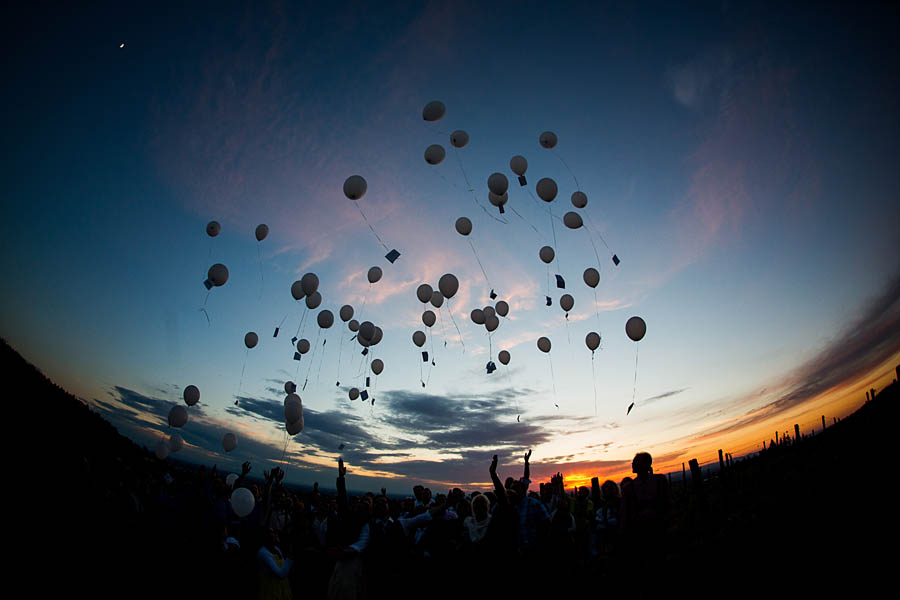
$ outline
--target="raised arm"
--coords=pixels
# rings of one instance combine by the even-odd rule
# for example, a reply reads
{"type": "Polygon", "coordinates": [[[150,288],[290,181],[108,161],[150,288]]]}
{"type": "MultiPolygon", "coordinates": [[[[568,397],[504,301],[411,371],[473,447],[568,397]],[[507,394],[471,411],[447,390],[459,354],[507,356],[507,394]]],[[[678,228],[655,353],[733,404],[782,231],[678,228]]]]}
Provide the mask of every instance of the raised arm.
{"type": "Polygon", "coordinates": [[[532,451],[530,448],[524,455],[524,480],[526,484],[530,483],[530,464],[529,462],[532,451]]]}
{"type": "Polygon", "coordinates": [[[336,482],[338,499],[338,512],[341,517],[346,517],[349,513],[349,509],[347,493],[345,480],[346,470],[342,458],[339,458],[338,465],[339,474],[336,482]]]}
{"type": "Polygon", "coordinates": [[[498,460],[498,456],[494,454],[489,470],[490,474],[499,503],[506,504],[508,503],[508,498],[505,489],[496,472],[498,460]]]}

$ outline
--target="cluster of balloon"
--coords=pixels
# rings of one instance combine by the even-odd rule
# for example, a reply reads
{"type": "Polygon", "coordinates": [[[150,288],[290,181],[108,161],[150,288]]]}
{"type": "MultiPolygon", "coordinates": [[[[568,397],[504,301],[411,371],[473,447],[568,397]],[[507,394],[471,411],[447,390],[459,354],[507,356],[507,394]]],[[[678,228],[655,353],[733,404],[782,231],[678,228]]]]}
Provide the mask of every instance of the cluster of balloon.
{"type": "MultiPolygon", "coordinates": [[[[488,375],[497,369],[492,360],[492,333],[499,327],[500,323],[499,317],[507,317],[509,310],[509,304],[505,301],[499,300],[494,307],[489,305],[482,308],[473,309],[470,314],[471,321],[477,325],[482,325],[486,328],[489,344],[489,360],[486,366],[488,375]]],[[[507,358],[509,353],[506,353],[507,358]]]]}
{"type": "Polygon", "coordinates": [[[367,182],[361,175],[351,175],[345,181],[343,185],[343,191],[345,196],[354,202],[364,220],[378,241],[387,252],[385,257],[392,265],[401,254],[395,249],[389,249],[368,220],[358,201],[366,194],[367,188],[367,182]]]}
{"type": "MultiPolygon", "coordinates": [[[[643,339],[646,333],[646,323],[641,317],[633,316],[626,321],[625,330],[626,334],[633,342],[638,342],[643,339]]],[[[627,410],[626,417],[634,407],[635,401],[638,361],[638,346],[636,343],[635,350],[635,360],[634,383],[632,401],[627,410]]]]}
{"type": "Polygon", "coordinates": [[[296,435],[302,431],[304,425],[302,401],[299,395],[295,392],[291,392],[285,397],[284,404],[285,428],[288,435],[292,436],[296,435]]]}

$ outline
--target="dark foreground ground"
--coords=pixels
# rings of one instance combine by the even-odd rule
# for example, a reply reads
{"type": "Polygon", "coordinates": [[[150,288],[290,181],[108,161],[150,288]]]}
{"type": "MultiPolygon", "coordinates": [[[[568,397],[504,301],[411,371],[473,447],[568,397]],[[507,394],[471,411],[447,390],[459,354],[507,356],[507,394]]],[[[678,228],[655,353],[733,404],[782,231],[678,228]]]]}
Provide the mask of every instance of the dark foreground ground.
{"type": "MultiPolygon", "coordinates": [[[[673,486],[674,513],[668,533],[665,559],[661,565],[624,565],[611,559],[561,565],[551,558],[531,563],[525,572],[514,567],[491,568],[493,557],[482,557],[478,570],[451,564],[427,567],[410,562],[408,580],[395,597],[408,597],[410,588],[423,598],[503,596],[636,597],[780,597],[895,596],[898,498],[892,442],[900,437],[898,384],[894,383],[853,414],[819,434],[735,463],[701,485],[673,486]]],[[[124,437],[83,403],[50,382],[4,343],[1,351],[13,419],[37,444],[16,443],[25,453],[9,457],[21,475],[7,487],[7,520],[22,537],[6,537],[16,559],[7,580],[8,589],[24,583],[24,591],[7,597],[189,597],[194,598],[255,597],[253,576],[220,563],[200,534],[205,524],[188,518],[167,523],[135,511],[132,491],[148,483],[142,480],[187,468],[162,461],[124,437]]],[[[309,561],[299,571],[299,589],[304,590],[303,578],[309,578],[309,593],[294,593],[294,598],[319,597],[320,567],[309,561]]]]}

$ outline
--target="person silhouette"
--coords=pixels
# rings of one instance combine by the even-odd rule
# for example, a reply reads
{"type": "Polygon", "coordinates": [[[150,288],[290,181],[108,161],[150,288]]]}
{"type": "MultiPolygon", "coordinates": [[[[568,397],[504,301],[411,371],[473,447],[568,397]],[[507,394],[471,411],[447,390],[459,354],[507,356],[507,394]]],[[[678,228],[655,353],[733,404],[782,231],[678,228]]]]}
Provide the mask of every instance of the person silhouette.
{"type": "Polygon", "coordinates": [[[669,503],[669,491],[667,478],[663,475],[654,475],[652,467],[652,456],[646,452],[638,452],[634,458],[631,466],[636,477],[622,487],[621,530],[628,555],[628,562],[632,570],[645,576],[654,571],[658,572],[662,565],[665,555],[665,538],[668,521],[669,503]]]}

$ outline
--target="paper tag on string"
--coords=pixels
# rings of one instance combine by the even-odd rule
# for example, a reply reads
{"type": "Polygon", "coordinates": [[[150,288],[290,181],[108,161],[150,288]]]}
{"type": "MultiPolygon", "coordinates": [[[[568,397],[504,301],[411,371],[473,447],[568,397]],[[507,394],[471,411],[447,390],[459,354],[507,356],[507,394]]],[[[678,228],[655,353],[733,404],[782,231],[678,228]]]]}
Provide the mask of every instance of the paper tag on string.
{"type": "Polygon", "coordinates": [[[367,390],[363,390],[362,392],[361,390],[360,396],[363,401],[367,400],[369,397],[367,390]]]}
{"type": "Polygon", "coordinates": [[[550,296],[545,296],[546,300],[546,306],[552,306],[552,300],[550,296]]]}
{"type": "Polygon", "coordinates": [[[422,355],[423,362],[428,362],[428,352],[423,350],[422,355]]]}
{"type": "Polygon", "coordinates": [[[299,361],[300,361],[302,356],[299,352],[295,352],[293,358],[294,360],[299,361]]]}
{"type": "Polygon", "coordinates": [[[204,286],[205,286],[207,290],[209,290],[213,287],[213,283],[208,279],[205,281],[204,282],[204,286]]]}
{"type": "Polygon", "coordinates": [[[526,178],[523,174],[523,176],[518,176],[518,181],[521,187],[522,186],[526,186],[527,184],[526,178]]]}
{"type": "Polygon", "coordinates": [[[496,299],[497,295],[493,289],[491,289],[490,296],[491,300],[496,299]]]}
{"type": "Polygon", "coordinates": [[[273,337],[277,337],[280,329],[279,327],[276,327],[274,331],[273,337]]]}
{"type": "Polygon", "coordinates": [[[615,266],[617,266],[620,264],[620,260],[615,253],[612,257],[612,260],[615,266]]]}
{"type": "Polygon", "coordinates": [[[385,257],[389,262],[393,264],[396,260],[396,259],[400,257],[401,254],[395,249],[393,249],[385,255],[385,257]]]}
{"type": "Polygon", "coordinates": [[[565,289],[565,281],[561,275],[557,274],[554,276],[556,277],[556,281],[557,287],[561,289],[565,289]]]}

